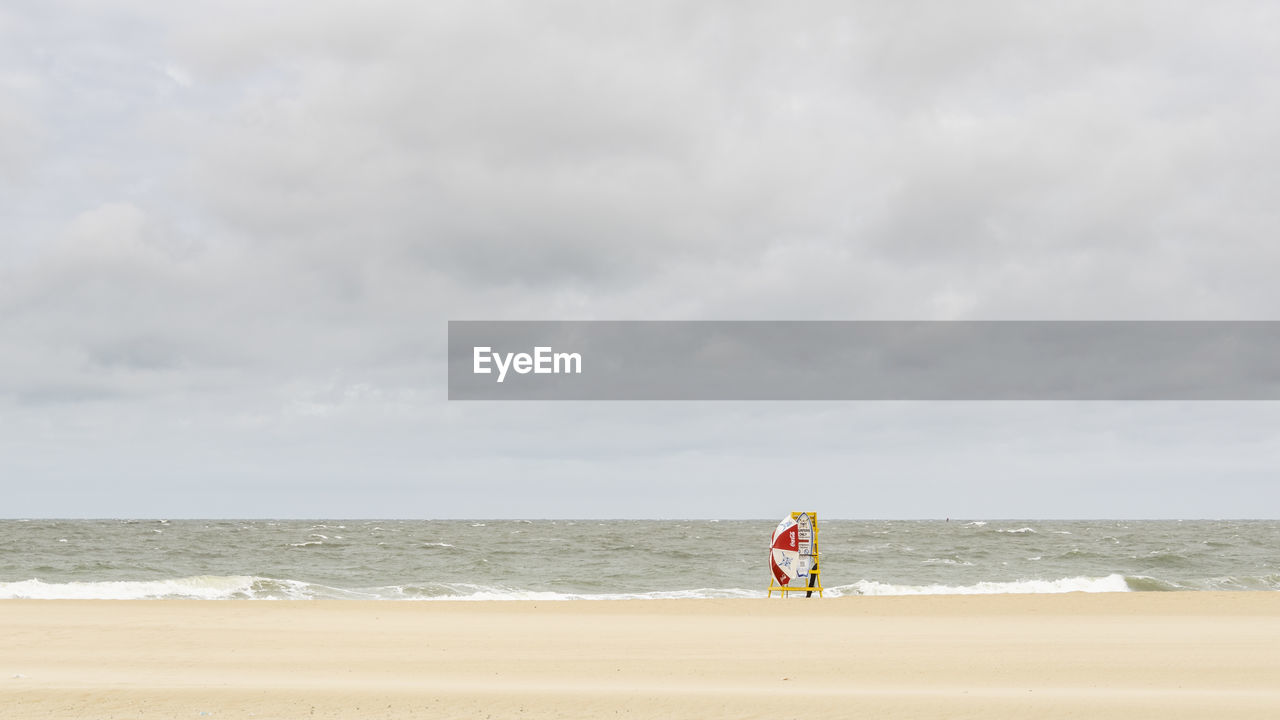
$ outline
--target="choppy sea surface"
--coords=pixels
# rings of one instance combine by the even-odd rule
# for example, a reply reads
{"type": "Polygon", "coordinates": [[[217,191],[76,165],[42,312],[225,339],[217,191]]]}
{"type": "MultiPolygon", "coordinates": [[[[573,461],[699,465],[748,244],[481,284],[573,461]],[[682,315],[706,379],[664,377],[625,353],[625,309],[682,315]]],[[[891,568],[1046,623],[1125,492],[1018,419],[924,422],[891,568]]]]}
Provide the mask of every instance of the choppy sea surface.
{"type": "MultiPolygon", "coordinates": [[[[0,520],[0,598],[103,598],[480,600],[759,597],[768,588],[767,547],[777,521],[464,520],[0,520]]],[[[1280,521],[880,521],[824,520],[820,522],[821,579],[827,596],[875,595],[1239,590],[1280,591],[1280,521]]]]}

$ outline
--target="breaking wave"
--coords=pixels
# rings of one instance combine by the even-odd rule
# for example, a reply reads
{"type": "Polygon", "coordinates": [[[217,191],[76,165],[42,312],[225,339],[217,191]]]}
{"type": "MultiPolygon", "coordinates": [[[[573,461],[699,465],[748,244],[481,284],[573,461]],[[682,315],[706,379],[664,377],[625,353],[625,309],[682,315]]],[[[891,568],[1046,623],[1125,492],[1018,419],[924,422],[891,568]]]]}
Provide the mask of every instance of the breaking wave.
{"type": "Polygon", "coordinates": [[[981,582],[971,585],[956,586],[936,584],[928,585],[898,585],[869,580],[861,580],[855,583],[832,588],[828,591],[838,596],[858,595],[869,596],[900,595],[965,595],[988,594],[1030,594],[1084,592],[1126,592],[1134,590],[1124,575],[1113,574],[1103,577],[1072,577],[1053,580],[1025,580],[1002,582],[981,582]]]}
{"type": "Polygon", "coordinates": [[[47,583],[37,579],[0,583],[0,599],[72,600],[77,599],[131,600],[148,599],[259,600],[365,599],[370,600],[498,600],[519,601],[730,598],[764,597],[765,591],[730,588],[710,588],[632,593],[557,592],[463,583],[430,583],[347,589],[296,580],[245,576],[198,576],[163,580],[47,583]]]}
{"type": "MultiPolygon", "coordinates": [[[[765,597],[765,590],[737,588],[701,588],[644,592],[560,592],[506,586],[463,583],[423,583],[364,588],[342,588],[297,580],[244,576],[197,576],[162,580],[47,583],[37,579],[0,583],[0,599],[96,599],[119,600],[162,599],[239,600],[284,600],[351,599],[405,601],[537,601],[748,598],[765,597]]],[[[980,582],[969,585],[920,585],[898,584],[863,579],[855,583],[825,588],[826,597],[873,596],[1021,594],[1195,591],[1200,590],[1280,590],[1280,575],[1216,578],[1193,585],[1144,576],[1113,574],[1107,576],[980,582]]]]}

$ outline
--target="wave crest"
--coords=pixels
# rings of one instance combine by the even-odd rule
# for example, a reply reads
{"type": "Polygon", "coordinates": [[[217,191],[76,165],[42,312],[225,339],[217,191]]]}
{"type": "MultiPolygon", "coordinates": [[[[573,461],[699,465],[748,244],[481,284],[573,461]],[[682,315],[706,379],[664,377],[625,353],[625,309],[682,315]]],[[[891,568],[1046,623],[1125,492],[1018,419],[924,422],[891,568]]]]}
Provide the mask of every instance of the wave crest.
{"type": "Polygon", "coordinates": [[[1113,574],[1103,577],[1071,577],[1054,580],[1024,580],[1001,582],[982,582],[965,586],[953,586],[937,584],[927,585],[898,585],[869,580],[861,580],[852,584],[830,588],[826,591],[836,596],[862,595],[869,596],[898,595],[965,595],[988,594],[1035,594],[1081,592],[1127,592],[1132,589],[1123,575],[1113,574]]]}

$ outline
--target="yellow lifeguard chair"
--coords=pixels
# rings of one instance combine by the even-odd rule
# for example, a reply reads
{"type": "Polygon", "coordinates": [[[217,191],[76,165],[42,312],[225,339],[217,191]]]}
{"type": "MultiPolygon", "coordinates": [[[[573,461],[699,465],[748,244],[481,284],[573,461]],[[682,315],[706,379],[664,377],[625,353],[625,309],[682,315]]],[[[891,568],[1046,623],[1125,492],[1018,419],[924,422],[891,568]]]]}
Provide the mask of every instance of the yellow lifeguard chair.
{"type": "MultiPolygon", "coordinates": [[[[795,522],[799,555],[803,562],[807,559],[807,573],[797,576],[797,582],[803,577],[807,577],[807,583],[793,586],[780,584],[775,577],[775,573],[771,572],[770,583],[768,590],[768,598],[777,590],[784,599],[788,593],[805,592],[805,597],[811,597],[815,591],[822,597],[823,590],[821,582],[819,556],[819,530],[816,512],[790,512],[790,519],[795,522]]],[[[774,562],[772,547],[769,562],[774,562]]]]}

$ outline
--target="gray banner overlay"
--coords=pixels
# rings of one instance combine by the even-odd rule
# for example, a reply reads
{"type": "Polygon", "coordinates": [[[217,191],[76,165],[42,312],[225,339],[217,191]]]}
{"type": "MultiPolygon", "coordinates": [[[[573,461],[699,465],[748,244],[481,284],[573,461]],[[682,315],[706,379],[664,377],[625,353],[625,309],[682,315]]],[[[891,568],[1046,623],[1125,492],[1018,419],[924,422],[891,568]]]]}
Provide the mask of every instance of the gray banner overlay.
{"type": "Polygon", "coordinates": [[[449,321],[449,400],[1218,400],[1251,401],[1280,399],[1280,321],[1081,321],[909,321],[750,321],[449,321]]]}

